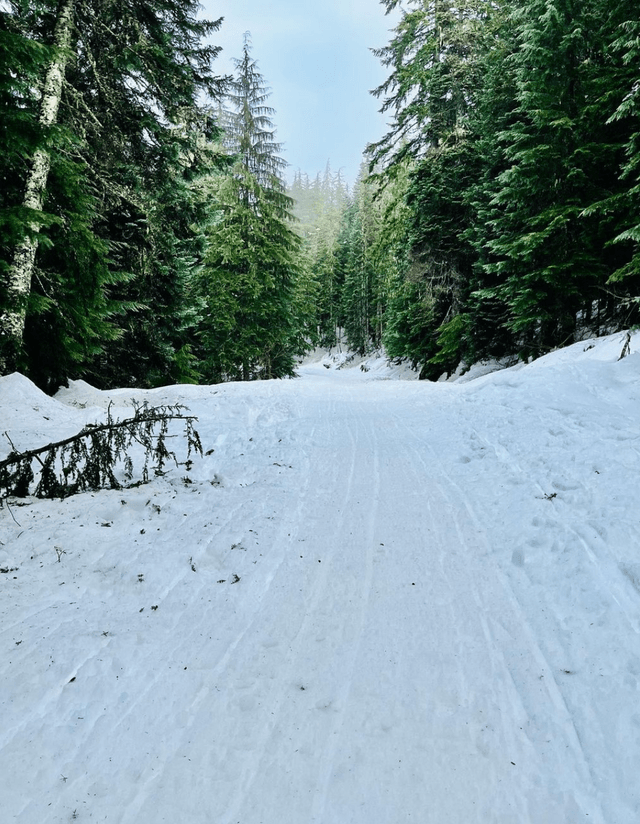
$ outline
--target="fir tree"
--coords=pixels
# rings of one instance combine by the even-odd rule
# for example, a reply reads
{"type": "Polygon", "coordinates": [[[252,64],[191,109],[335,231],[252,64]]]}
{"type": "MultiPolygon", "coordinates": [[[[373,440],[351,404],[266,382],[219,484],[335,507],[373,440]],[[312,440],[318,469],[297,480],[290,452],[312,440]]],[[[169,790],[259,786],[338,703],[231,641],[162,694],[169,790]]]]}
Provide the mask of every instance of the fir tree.
{"type": "Polygon", "coordinates": [[[184,378],[188,371],[189,324],[188,280],[203,245],[199,228],[205,216],[189,185],[208,164],[199,148],[202,134],[213,135],[208,114],[198,103],[203,91],[215,96],[220,87],[209,66],[218,49],[202,42],[220,23],[197,19],[198,5],[194,0],[125,0],[76,1],[60,4],[45,0],[39,4],[14,4],[12,19],[34,40],[52,42],[55,22],[66,9],[72,20],[69,50],[53,52],[68,57],[55,128],[47,145],[51,170],[42,205],[55,219],[55,226],[48,232],[35,258],[20,364],[44,386],[83,374],[102,386],[110,382],[150,384],[184,378]],[[43,364],[47,375],[32,371],[43,364]]]}
{"type": "MultiPolygon", "coordinates": [[[[368,148],[372,170],[377,167],[388,177],[407,158],[417,159],[433,148],[441,145],[464,129],[465,114],[473,100],[473,92],[480,82],[476,68],[478,44],[485,35],[486,22],[495,5],[482,0],[409,0],[389,45],[373,51],[391,71],[389,77],[372,93],[383,100],[381,111],[393,114],[390,129],[382,139],[368,148]]],[[[388,13],[399,5],[399,0],[381,0],[388,13]]]]}
{"type": "Polygon", "coordinates": [[[383,205],[379,200],[375,200],[376,185],[368,181],[364,166],[355,184],[352,202],[344,214],[342,231],[338,240],[340,251],[340,265],[342,285],[342,311],[345,333],[350,348],[362,354],[381,345],[386,305],[386,268],[381,263],[381,258],[375,254],[377,238],[381,230],[383,205]]]}
{"type": "Polygon", "coordinates": [[[588,217],[588,207],[606,193],[617,178],[622,156],[620,133],[606,122],[607,31],[611,12],[596,0],[578,3],[573,0],[538,0],[516,4],[515,20],[519,33],[519,48],[513,59],[516,69],[518,105],[511,125],[503,140],[507,167],[499,174],[492,200],[494,210],[487,223],[491,232],[485,246],[492,259],[484,269],[498,284],[479,293],[480,298],[501,300],[509,310],[505,323],[514,336],[521,357],[538,355],[602,327],[601,311],[610,301],[603,288],[616,262],[605,249],[612,230],[610,221],[588,217]]]}
{"type": "Polygon", "coordinates": [[[52,49],[31,39],[16,15],[3,10],[0,14],[0,107],[2,114],[0,121],[0,158],[2,177],[0,192],[0,282],[4,287],[0,297],[4,297],[5,303],[0,303],[0,314],[9,311],[7,276],[17,244],[32,232],[32,223],[46,224],[52,216],[23,207],[23,190],[29,164],[37,150],[45,148],[47,135],[38,119],[39,102],[37,93],[40,76],[52,59],[52,49]]]}
{"type": "MultiPolygon", "coordinates": [[[[17,239],[11,263],[6,270],[6,290],[5,309],[0,317],[0,372],[12,370],[17,364],[22,343],[36,252],[38,247],[38,232],[44,218],[43,204],[51,162],[51,151],[45,144],[36,145],[26,173],[25,190],[21,205],[24,213],[31,213],[32,219],[23,227],[22,236],[17,239]]],[[[56,125],[74,21],[74,0],[63,0],[57,10],[52,40],[53,48],[48,59],[40,99],[38,115],[39,124],[45,132],[56,125]]],[[[12,45],[15,51],[18,44],[14,38],[12,45]]]]}
{"type": "Polygon", "coordinates": [[[620,323],[624,326],[638,322],[640,296],[640,210],[638,203],[640,192],[640,88],[637,75],[637,65],[640,58],[640,24],[636,18],[635,4],[627,1],[616,5],[617,16],[611,21],[607,85],[603,99],[613,108],[607,122],[619,128],[625,149],[619,184],[605,199],[593,205],[585,212],[614,222],[615,232],[610,245],[620,251],[618,265],[609,280],[609,288],[618,290],[620,323]]]}
{"type": "Polygon", "coordinates": [[[205,42],[221,23],[199,18],[196,0],[128,0],[124,5],[116,0],[84,5],[78,25],[87,59],[76,63],[69,84],[81,94],[70,93],[66,112],[77,130],[83,128],[95,182],[103,203],[102,219],[97,229],[110,246],[113,270],[127,277],[113,292],[125,308],[115,319],[121,334],[92,365],[98,385],[150,385],[198,379],[189,348],[197,318],[191,300],[191,279],[203,254],[203,230],[206,219],[205,203],[193,188],[201,176],[207,176],[218,163],[210,142],[218,137],[212,114],[198,99],[204,94],[214,99],[222,93],[222,83],[212,72],[212,62],[219,49],[205,42]],[[89,108],[93,117],[84,116],[89,108]]]}
{"type": "Polygon", "coordinates": [[[266,105],[269,94],[245,37],[242,59],[236,60],[236,75],[230,87],[229,101],[232,107],[223,120],[226,133],[225,142],[235,161],[230,174],[221,177],[212,185],[211,196],[216,209],[207,233],[207,248],[198,286],[204,313],[199,330],[199,354],[204,377],[211,381],[282,377],[293,373],[295,355],[304,350],[296,302],[297,282],[300,275],[299,251],[300,239],[291,227],[293,200],[287,195],[281,175],[286,165],[280,155],[271,118],[273,110],[266,105]]]}
{"type": "MultiPolygon", "coordinates": [[[[410,2],[395,30],[391,43],[376,53],[392,71],[388,79],[374,93],[383,99],[382,111],[393,111],[392,127],[382,140],[369,147],[373,177],[384,184],[398,175],[407,173],[407,160],[411,161],[406,192],[407,219],[401,242],[405,248],[405,283],[397,279],[387,321],[386,344],[391,355],[410,357],[414,363],[422,363],[422,377],[436,377],[445,369],[453,369],[463,352],[462,331],[467,323],[454,320],[464,312],[475,256],[467,235],[474,218],[468,195],[480,171],[480,161],[469,122],[483,85],[482,56],[495,42],[495,22],[499,6],[478,0],[433,0],[429,2],[410,2]]],[[[388,10],[398,4],[386,1],[388,10]]]]}

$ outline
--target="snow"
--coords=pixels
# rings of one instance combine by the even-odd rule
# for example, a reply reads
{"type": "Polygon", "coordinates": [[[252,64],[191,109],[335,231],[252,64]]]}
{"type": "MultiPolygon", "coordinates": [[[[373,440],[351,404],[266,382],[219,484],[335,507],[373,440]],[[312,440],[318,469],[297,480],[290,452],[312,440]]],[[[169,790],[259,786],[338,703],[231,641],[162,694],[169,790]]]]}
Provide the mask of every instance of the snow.
{"type": "Polygon", "coordinates": [[[385,356],[384,352],[379,350],[365,355],[360,355],[339,347],[334,350],[317,349],[308,354],[302,361],[301,365],[305,374],[317,373],[321,365],[324,369],[347,370],[357,369],[368,374],[370,379],[388,380],[392,379],[405,380],[418,380],[418,374],[407,361],[392,362],[385,356]]]}
{"type": "MultiPolygon", "coordinates": [[[[326,368],[320,357],[304,363],[297,380],[101,392],[80,381],[48,399],[20,374],[0,378],[0,426],[19,449],[35,448],[104,418],[109,402],[117,417],[126,417],[133,400],[184,404],[196,415],[206,456],[138,488],[80,494],[62,501],[15,500],[0,511],[0,619],[0,806],[2,821],[39,824],[77,820],[126,824],[544,824],[637,824],[640,818],[640,523],[636,484],[640,471],[640,335],[632,336],[630,356],[618,361],[624,340],[620,334],[572,346],[531,363],[484,374],[488,365],[438,384],[399,379],[395,366],[326,368]]],[[[0,435],[0,459],[12,449],[0,435]]]]}

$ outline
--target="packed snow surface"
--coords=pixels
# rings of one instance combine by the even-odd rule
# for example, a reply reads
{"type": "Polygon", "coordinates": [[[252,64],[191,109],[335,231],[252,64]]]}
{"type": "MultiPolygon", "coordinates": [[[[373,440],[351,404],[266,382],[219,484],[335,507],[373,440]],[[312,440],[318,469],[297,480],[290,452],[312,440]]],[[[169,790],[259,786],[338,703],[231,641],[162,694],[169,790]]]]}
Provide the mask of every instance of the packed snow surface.
{"type": "MultiPolygon", "coordinates": [[[[355,369],[318,359],[301,367],[298,380],[101,392],[80,381],[48,399],[20,374],[0,379],[0,427],[22,451],[71,435],[107,413],[128,417],[132,400],[185,404],[195,416],[206,455],[136,488],[80,494],[62,501],[15,500],[0,510],[0,820],[25,824],[82,821],[141,824],[635,824],[640,820],[640,416],[640,337],[632,338],[630,355],[619,361],[623,335],[572,346],[529,364],[452,382],[432,383],[405,380],[379,362],[355,369]]],[[[12,449],[2,436],[0,459],[12,449]]]]}

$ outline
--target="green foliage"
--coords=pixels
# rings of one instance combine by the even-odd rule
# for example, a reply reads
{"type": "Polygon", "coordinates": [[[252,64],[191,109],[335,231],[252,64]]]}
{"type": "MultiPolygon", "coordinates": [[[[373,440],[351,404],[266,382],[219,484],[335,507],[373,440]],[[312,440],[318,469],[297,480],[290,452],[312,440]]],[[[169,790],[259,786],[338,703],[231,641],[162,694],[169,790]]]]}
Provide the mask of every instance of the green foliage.
{"type": "Polygon", "coordinates": [[[428,358],[431,363],[456,363],[464,356],[465,342],[462,336],[457,338],[459,346],[455,353],[448,348],[446,354],[438,355],[440,327],[465,308],[475,257],[467,235],[473,219],[473,211],[469,202],[469,191],[479,172],[478,154],[467,132],[449,136],[447,142],[429,152],[424,159],[412,169],[409,175],[406,202],[409,213],[405,235],[409,264],[406,274],[409,278],[425,280],[421,300],[429,302],[431,308],[428,323],[418,340],[430,339],[430,346],[420,353],[411,351],[411,358],[424,363],[423,357],[429,351],[435,353],[428,358]]]}
{"type": "Polygon", "coordinates": [[[422,375],[429,378],[441,364],[459,360],[468,352],[470,325],[465,324],[465,334],[456,335],[456,352],[451,351],[452,339],[448,339],[445,350],[440,351],[440,328],[466,309],[476,258],[470,235],[475,217],[471,194],[483,167],[473,123],[485,82],[485,59],[499,41],[500,5],[470,0],[412,2],[396,28],[391,43],[377,53],[392,71],[387,81],[375,93],[384,99],[382,110],[394,113],[390,129],[381,141],[368,147],[375,179],[385,186],[399,176],[405,181],[396,198],[404,216],[404,225],[396,228],[396,275],[386,321],[385,344],[390,355],[410,358],[414,364],[422,364],[422,375]]]}
{"type": "Polygon", "coordinates": [[[209,197],[216,209],[206,235],[207,247],[195,290],[203,307],[198,333],[198,354],[203,375],[207,381],[242,380],[285,377],[293,374],[295,356],[306,348],[301,330],[298,282],[303,272],[299,257],[300,239],[291,226],[293,201],[287,195],[280,174],[285,162],[276,154],[280,146],[273,139],[274,133],[270,118],[273,111],[264,105],[268,96],[255,62],[251,57],[249,43],[245,41],[242,59],[237,61],[237,72],[230,99],[235,111],[226,114],[223,121],[227,128],[225,142],[236,160],[228,174],[210,181],[209,197]]]}
{"type": "Polygon", "coordinates": [[[52,159],[46,207],[58,220],[48,229],[46,242],[40,244],[29,302],[24,338],[22,369],[40,388],[52,393],[72,375],[76,375],[100,353],[108,342],[118,337],[119,332],[113,321],[115,314],[124,311],[125,306],[111,297],[110,292],[126,278],[111,266],[108,244],[95,233],[96,225],[99,221],[99,202],[88,184],[86,167],[82,160],[72,158],[73,143],[68,140],[69,153],[56,153],[52,159]]]}
{"type": "Polygon", "coordinates": [[[184,435],[187,447],[186,464],[190,461],[192,454],[203,454],[198,432],[193,427],[194,416],[182,415],[183,407],[179,405],[151,407],[146,404],[136,406],[134,417],[120,421],[114,421],[109,407],[106,424],[89,424],[76,436],[22,453],[13,450],[6,460],[0,461],[0,500],[9,496],[24,497],[29,495],[34,484],[32,495],[42,498],[64,498],[80,492],[105,488],[118,489],[132,485],[135,471],[131,451],[143,449],[142,465],[137,474],[140,479],[137,483],[149,481],[150,469],[157,475],[162,475],[166,464],[170,459],[179,466],[175,453],[169,449],[166,443],[171,422],[177,420],[184,421],[184,435]]]}
{"type": "Polygon", "coordinates": [[[217,96],[223,87],[211,71],[211,62],[219,50],[205,42],[221,23],[199,19],[199,4],[190,0],[165,0],[160,4],[139,0],[129,0],[124,11],[116,0],[101,0],[99,6],[84,4],[78,22],[87,59],[76,63],[70,85],[80,93],[69,94],[65,113],[85,135],[94,183],[103,201],[102,219],[96,231],[109,245],[114,270],[127,276],[112,293],[124,308],[114,319],[121,333],[90,366],[97,385],[149,386],[193,379],[198,369],[183,371],[185,347],[191,343],[199,315],[192,301],[192,279],[203,254],[207,204],[197,190],[198,182],[222,165],[213,143],[219,134],[209,110],[198,101],[203,92],[217,96]]]}
{"type": "Polygon", "coordinates": [[[50,45],[60,4],[53,0],[8,0],[0,16],[0,316],[9,309],[8,273],[16,246],[27,234],[40,237],[19,367],[49,392],[70,377],[87,377],[100,386],[274,377],[292,374],[295,357],[312,344],[336,345],[344,331],[349,345],[362,352],[383,342],[392,357],[408,357],[430,378],[464,360],[515,353],[526,359],[575,339],[637,322],[640,309],[640,94],[637,75],[640,35],[635,2],[588,0],[381,0],[387,9],[403,8],[390,42],[377,52],[390,75],[375,92],[391,120],[387,135],[369,147],[370,176],[362,174],[352,192],[329,166],[312,180],[299,172],[287,194],[266,88],[247,43],[228,89],[230,110],[214,115],[201,98],[220,99],[224,84],[210,69],[217,50],[208,41],[221,22],[199,20],[197,0],[74,0],[74,34],[57,124],[47,131],[39,123],[40,81],[56,54],[50,45]],[[34,153],[43,147],[52,157],[43,211],[23,207],[24,185],[34,153]]]}
{"type": "MultiPolygon", "coordinates": [[[[499,5],[482,0],[408,0],[407,7],[395,29],[390,44],[374,52],[391,71],[388,79],[373,92],[383,100],[381,112],[391,112],[393,116],[389,131],[381,140],[369,147],[372,168],[384,164],[384,176],[394,175],[406,158],[418,159],[433,147],[438,147],[463,130],[465,117],[473,102],[475,90],[483,83],[477,60],[481,44],[490,42],[492,32],[488,22],[499,5]]],[[[398,0],[381,0],[389,12],[398,5],[398,0]]]]}
{"type": "Polygon", "coordinates": [[[341,233],[338,239],[337,268],[342,284],[341,308],[345,334],[349,347],[362,354],[381,345],[386,303],[386,272],[380,258],[376,258],[376,244],[381,226],[383,205],[375,200],[376,186],[366,180],[363,169],[356,183],[351,204],[344,214],[341,233]]]}
{"type": "MultiPolygon", "coordinates": [[[[603,0],[503,0],[491,4],[469,0],[409,0],[388,46],[377,52],[391,75],[376,91],[393,120],[385,138],[369,147],[375,179],[387,186],[400,174],[405,157],[413,160],[404,202],[405,226],[396,232],[399,264],[386,314],[385,344],[390,354],[412,358],[428,377],[444,366],[450,371],[458,360],[517,353],[525,359],[581,337],[633,323],[638,306],[639,147],[637,65],[639,32],[631,0],[612,7],[603,0]]],[[[400,5],[394,0],[382,0],[388,10],[400,5]]]]}
{"type": "MultiPolygon", "coordinates": [[[[616,58],[614,75],[615,83],[611,83],[617,105],[607,123],[616,125],[622,130],[625,137],[625,154],[620,177],[622,185],[620,190],[590,208],[588,212],[610,219],[613,214],[619,218],[619,231],[611,241],[612,245],[620,246],[627,251],[626,257],[612,274],[608,283],[620,284],[627,289],[627,304],[636,303],[640,290],[640,208],[638,204],[640,193],[640,89],[637,78],[637,65],[640,58],[640,26],[635,5],[627,1],[619,4],[617,19],[622,21],[614,32],[615,38],[611,44],[611,51],[616,58]]],[[[637,314],[633,312],[628,321],[637,320],[637,314]]]]}
{"type": "MultiPolygon", "coordinates": [[[[196,378],[192,357],[184,359],[198,318],[190,293],[192,276],[203,255],[206,205],[195,187],[196,181],[221,166],[220,155],[212,146],[219,133],[200,96],[220,94],[222,83],[211,72],[211,62],[219,50],[206,42],[221,22],[201,20],[196,0],[97,0],[75,0],[73,53],[68,62],[57,127],[46,137],[52,163],[44,215],[34,217],[45,229],[37,256],[21,368],[45,389],[54,389],[69,377],[86,376],[99,385],[152,385],[196,378]]],[[[36,146],[41,144],[37,107],[39,72],[51,57],[50,43],[58,5],[52,0],[33,3],[14,1],[2,21],[9,32],[0,34],[12,49],[5,67],[9,80],[0,84],[15,115],[3,121],[0,137],[13,147],[0,161],[12,180],[0,203],[0,272],[34,216],[19,210],[25,173],[36,146]],[[16,55],[22,59],[26,71],[22,77],[16,55]]]]}
{"type": "Polygon", "coordinates": [[[468,184],[465,198],[471,210],[470,220],[463,236],[473,249],[472,269],[467,290],[468,296],[464,307],[469,319],[466,332],[461,341],[461,355],[470,363],[482,358],[498,358],[515,351],[516,345],[512,332],[507,328],[508,308],[505,301],[494,289],[499,279],[489,264],[495,261],[487,246],[495,220],[501,216],[502,208],[494,202],[496,179],[511,166],[505,155],[503,141],[511,128],[519,123],[516,95],[517,87],[514,60],[518,45],[512,21],[506,15],[495,22],[495,46],[481,54],[481,69],[485,82],[477,97],[477,104],[469,118],[469,133],[478,168],[476,179],[468,184]]]}
{"type": "Polygon", "coordinates": [[[517,117],[501,139],[507,166],[497,177],[491,202],[495,211],[489,223],[490,234],[484,243],[492,259],[484,267],[497,284],[478,295],[501,301],[507,308],[506,326],[513,333],[520,356],[534,356],[574,340],[580,333],[579,323],[589,328],[594,304],[607,300],[602,290],[611,273],[612,261],[604,250],[612,228],[609,220],[594,220],[585,210],[607,192],[616,179],[622,156],[621,136],[607,123],[606,97],[603,93],[607,67],[602,61],[611,14],[596,0],[578,4],[563,0],[540,0],[522,5],[515,16],[519,33],[519,49],[514,58],[518,96],[517,117]]]}
{"type": "Polygon", "coordinates": [[[301,297],[308,310],[303,315],[305,336],[312,344],[330,347],[336,345],[344,320],[342,313],[342,294],[344,274],[339,262],[342,254],[340,237],[345,211],[349,204],[349,190],[340,173],[333,173],[328,162],[323,174],[318,173],[313,180],[299,172],[295,176],[289,194],[294,201],[295,229],[302,239],[302,253],[306,275],[306,285],[301,297]]]}
{"type": "Polygon", "coordinates": [[[276,377],[292,374],[296,346],[292,312],[293,287],[297,273],[296,256],[297,238],[271,209],[263,189],[239,163],[233,175],[221,179],[215,196],[220,213],[208,233],[208,250],[199,276],[198,289],[205,306],[199,334],[199,350],[203,375],[211,382],[276,377]],[[244,196],[250,192],[253,196],[247,200],[244,196]]]}
{"type": "Polygon", "coordinates": [[[387,307],[393,280],[403,253],[398,243],[398,234],[403,235],[407,215],[400,204],[406,188],[406,174],[400,174],[383,190],[375,177],[368,176],[364,164],[352,192],[348,191],[340,175],[333,175],[328,163],[324,175],[318,174],[313,181],[301,175],[296,176],[291,192],[296,198],[296,212],[300,217],[299,229],[310,275],[310,294],[315,293],[314,330],[307,321],[307,336],[312,342],[325,347],[333,347],[344,340],[349,347],[362,354],[380,347],[385,327],[387,307]]]}
{"type": "Polygon", "coordinates": [[[463,341],[467,332],[469,318],[467,314],[457,314],[449,321],[443,324],[438,330],[439,334],[437,339],[438,353],[428,360],[430,364],[443,367],[449,374],[454,371],[460,360],[460,355],[463,348],[463,341]]]}
{"type": "MultiPolygon", "coordinates": [[[[13,3],[13,13],[5,11],[0,12],[0,140],[0,177],[2,181],[0,188],[0,317],[8,308],[7,276],[16,245],[27,235],[33,236],[35,226],[41,229],[52,225],[57,219],[52,215],[23,207],[23,187],[29,163],[36,150],[45,146],[48,136],[38,123],[38,86],[40,75],[52,55],[52,49],[31,39],[25,31],[17,12],[26,9],[26,3],[13,3]]],[[[0,360],[2,360],[2,337],[0,329],[0,360]]]]}
{"type": "Polygon", "coordinates": [[[437,326],[434,319],[432,298],[425,280],[421,278],[416,280],[408,279],[401,275],[396,281],[389,304],[388,313],[389,317],[383,339],[385,349],[389,357],[410,360],[414,368],[426,363],[435,355],[434,336],[437,326]]]}

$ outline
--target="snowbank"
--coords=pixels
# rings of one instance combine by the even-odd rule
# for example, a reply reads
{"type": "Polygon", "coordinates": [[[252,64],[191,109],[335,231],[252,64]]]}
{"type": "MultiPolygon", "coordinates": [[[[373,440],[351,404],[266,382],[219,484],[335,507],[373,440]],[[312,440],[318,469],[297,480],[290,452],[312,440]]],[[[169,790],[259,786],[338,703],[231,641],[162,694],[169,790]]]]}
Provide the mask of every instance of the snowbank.
{"type": "Polygon", "coordinates": [[[17,500],[0,508],[0,804],[3,820],[27,824],[89,820],[129,824],[342,824],[577,824],[636,824],[640,817],[640,714],[640,511],[636,499],[640,464],[640,337],[635,334],[629,356],[619,361],[623,335],[581,343],[532,362],[481,375],[487,364],[443,384],[396,379],[385,361],[306,361],[297,380],[100,392],[79,380],[49,399],[19,374],[0,378],[0,427],[19,448],[36,447],[103,417],[110,402],[123,417],[132,400],[186,405],[196,416],[206,455],[136,489],[88,493],[60,501],[17,500]]]}

